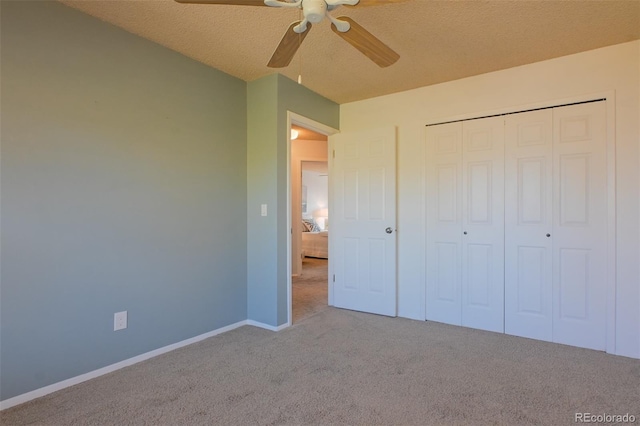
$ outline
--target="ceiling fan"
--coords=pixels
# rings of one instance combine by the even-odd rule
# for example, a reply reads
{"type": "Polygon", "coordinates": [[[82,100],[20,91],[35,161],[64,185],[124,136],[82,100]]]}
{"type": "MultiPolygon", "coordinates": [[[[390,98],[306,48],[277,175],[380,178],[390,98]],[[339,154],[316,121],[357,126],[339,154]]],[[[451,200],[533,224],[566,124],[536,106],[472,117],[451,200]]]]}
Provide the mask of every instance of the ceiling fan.
{"type": "Polygon", "coordinates": [[[379,66],[386,67],[395,63],[399,58],[398,54],[352,19],[346,16],[334,17],[328,13],[340,6],[369,6],[403,2],[408,0],[259,0],[174,0],[180,3],[211,4],[226,5],[298,8],[302,10],[303,19],[291,24],[272,56],[268,64],[270,68],[280,68],[288,66],[313,24],[319,23],[326,17],[331,23],[332,30],[379,66]]]}

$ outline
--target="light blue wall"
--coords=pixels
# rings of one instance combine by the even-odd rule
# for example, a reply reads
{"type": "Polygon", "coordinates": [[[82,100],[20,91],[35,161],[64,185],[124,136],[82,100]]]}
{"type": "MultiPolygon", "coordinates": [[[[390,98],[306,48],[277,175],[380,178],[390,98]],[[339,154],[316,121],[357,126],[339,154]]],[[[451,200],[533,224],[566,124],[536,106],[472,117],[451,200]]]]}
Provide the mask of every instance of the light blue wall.
{"type": "Polygon", "coordinates": [[[277,136],[278,120],[278,88],[277,84],[278,78],[276,74],[248,83],[248,89],[247,172],[248,198],[247,206],[248,210],[247,223],[248,298],[247,302],[248,318],[265,324],[276,325],[277,305],[277,295],[275,289],[277,277],[278,253],[276,249],[278,236],[277,207],[277,176],[278,142],[277,136]],[[260,216],[262,203],[267,205],[267,217],[260,216]]]}
{"type": "Polygon", "coordinates": [[[246,144],[247,96],[246,83],[55,2],[1,2],[1,216],[0,396],[3,400],[247,318],[247,148],[246,144]],[[129,311],[129,329],[113,332],[113,313],[123,310],[129,311]]]}
{"type": "Polygon", "coordinates": [[[289,166],[287,159],[287,131],[287,111],[291,111],[331,127],[339,129],[339,105],[281,75],[272,75],[249,83],[248,88],[248,270],[248,315],[250,319],[274,326],[285,324],[287,320],[288,305],[287,294],[287,244],[291,232],[287,227],[287,170],[289,166]],[[268,217],[260,216],[260,204],[268,204],[268,217]]]}

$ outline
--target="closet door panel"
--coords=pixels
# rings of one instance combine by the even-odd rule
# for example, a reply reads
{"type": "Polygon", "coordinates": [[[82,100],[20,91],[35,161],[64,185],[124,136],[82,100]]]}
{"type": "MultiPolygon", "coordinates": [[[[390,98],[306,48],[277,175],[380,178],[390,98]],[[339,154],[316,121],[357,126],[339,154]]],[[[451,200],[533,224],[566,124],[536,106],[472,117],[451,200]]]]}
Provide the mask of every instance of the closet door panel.
{"type": "Polygon", "coordinates": [[[461,325],[461,270],[462,266],[461,229],[462,212],[461,187],[462,123],[457,123],[427,127],[425,141],[425,166],[426,250],[425,268],[426,286],[426,319],[456,325],[461,325]]]}
{"type": "Polygon", "coordinates": [[[494,117],[463,122],[462,183],[462,207],[463,213],[462,228],[462,325],[474,328],[500,332],[504,332],[504,130],[504,117],[494,117]]]}
{"type": "Polygon", "coordinates": [[[554,187],[553,260],[553,341],[566,344],[600,350],[606,349],[606,255],[607,240],[606,137],[606,106],[604,101],[585,104],[554,108],[554,187]]]}
{"type": "Polygon", "coordinates": [[[553,113],[551,109],[515,114],[506,117],[505,128],[505,333],[514,335],[548,341],[552,340],[552,186],[553,113]]]}

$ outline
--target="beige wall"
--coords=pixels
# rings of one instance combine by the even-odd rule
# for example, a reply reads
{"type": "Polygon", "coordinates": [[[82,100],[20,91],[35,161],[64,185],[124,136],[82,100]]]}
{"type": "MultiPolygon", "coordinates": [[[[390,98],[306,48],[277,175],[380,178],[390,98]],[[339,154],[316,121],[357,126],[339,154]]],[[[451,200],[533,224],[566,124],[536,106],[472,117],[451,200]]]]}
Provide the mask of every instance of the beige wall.
{"type": "Polygon", "coordinates": [[[328,145],[326,141],[303,140],[293,140],[291,148],[291,178],[292,232],[292,274],[297,275],[301,273],[302,265],[300,253],[301,237],[301,219],[302,215],[301,210],[301,161],[328,161],[328,145]]]}
{"type": "Polygon", "coordinates": [[[616,234],[615,243],[617,288],[611,306],[615,308],[615,353],[640,358],[640,275],[639,270],[640,246],[640,177],[638,172],[640,161],[640,40],[537,63],[395,94],[347,104],[341,106],[341,132],[349,132],[367,128],[394,125],[398,127],[398,310],[400,316],[417,319],[425,319],[424,288],[424,224],[423,149],[424,125],[457,118],[479,116],[489,113],[516,111],[532,106],[557,104],[569,99],[584,98],[603,93],[614,93],[615,129],[615,181],[616,234]]]}

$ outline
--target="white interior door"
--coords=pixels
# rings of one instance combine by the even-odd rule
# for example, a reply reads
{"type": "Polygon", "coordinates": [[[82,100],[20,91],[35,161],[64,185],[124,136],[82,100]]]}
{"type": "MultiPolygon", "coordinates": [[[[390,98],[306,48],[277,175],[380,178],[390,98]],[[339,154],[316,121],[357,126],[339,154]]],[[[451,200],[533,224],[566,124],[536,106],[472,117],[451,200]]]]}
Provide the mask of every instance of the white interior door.
{"type": "Polygon", "coordinates": [[[425,266],[426,290],[426,319],[460,326],[462,322],[462,292],[461,288],[462,272],[462,122],[453,123],[427,127],[425,140],[426,236],[426,262],[425,266]]]}
{"type": "Polygon", "coordinates": [[[391,316],[396,316],[396,131],[393,127],[360,132],[335,134],[329,138],[335,153],[333,164],[333,197],[330,234],[334,251],[334,282],[333,286],[334,306],[349,309],[391,316]]]}
{"type": "Polygon", "coordinates": [[[548,341],[552,340],[552,221],[552,196],[553,110],[544,110],[515,114],[506,117],[505,134],[505,333],[514,335],[548,341]]]}
{"type": "Polygon", "coordinates": [[[554,206],[552,239],[553,244],[553,341],[588,348],[602,350],[606,348],[606,282],[607,237],[606,108],[605,102],[595,102],[565,107],[554,108],[554,137],[553,170],[554,188],[553,202],[554,206]]]}
{"type": "Polygon", "coordinates": [[[504,332],[504,117],[494,117],[463,122],[462,165],[462,299],[462,325],[469,327],[498,332],[504,332]]]}

